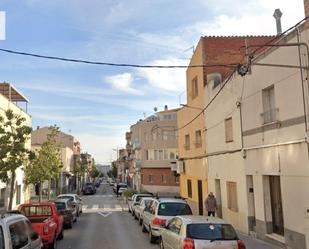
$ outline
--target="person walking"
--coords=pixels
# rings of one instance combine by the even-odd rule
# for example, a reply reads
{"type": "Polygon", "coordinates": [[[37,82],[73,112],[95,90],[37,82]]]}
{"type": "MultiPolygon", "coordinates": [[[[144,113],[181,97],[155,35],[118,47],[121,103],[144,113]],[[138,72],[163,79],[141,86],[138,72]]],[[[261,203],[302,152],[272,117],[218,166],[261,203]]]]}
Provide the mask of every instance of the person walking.
{"type": "Polygon", "coordinates": [[[117,182],[116,190],[117,198],[119,196],[119,192],[120,186],[117,182]]]}
{"type": "Polygon", "coordinates": [[[213,193],[211,191],[206,199],[205,203],[206,209],[208,213],[208,216],[212,216],[215,217],[215,213],[217,208],[217,204],[216,199],[213,193]]]}

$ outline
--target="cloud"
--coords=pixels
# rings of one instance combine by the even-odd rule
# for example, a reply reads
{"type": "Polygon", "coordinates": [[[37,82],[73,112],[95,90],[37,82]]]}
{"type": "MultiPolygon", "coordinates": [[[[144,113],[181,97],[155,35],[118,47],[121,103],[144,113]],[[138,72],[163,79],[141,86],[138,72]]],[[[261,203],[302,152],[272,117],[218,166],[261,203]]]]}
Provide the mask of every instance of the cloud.
{"type": "Polygon", "coordinates": [[[105,79],[107,82],[111,84],[113,88],[120,91],[128,94],[137,95],[142,95],[143,93],[139,90],[133,88],[132,86],[134,79],[131,73],[124,73],[123,74],[119,74],[110,76],[106,76],[105,79]]]}
{"type": "Polygon", "coordinates": [[[109,136],[93,134],[89,133],[78,133],[74,135],[80,142],[82,147],[82,151],[84,152],[88,152],[93,155],[96,162],[97,163],[106,163],[111,162],[111,161],[116,159],[117,155],[115,151],[112,149],[120,148],[125,146],[125,131],[122,131],[124,132],[118,135],[109,136]]]}
{"type": "MultiPolygon", "coordinates": [[[[167,68],[168,69],[160,68],[152,68],[150,69],[146,68],[137,69],[137,75],[145,79],[152,87],[157,88],[168,91],[176,92],[179,93],[185,90],[186,74],[185,75],[186,69],[184,68],[179,68],[175,69],[167,68]]],[[[172,65],[184,65],[184,66],[188,65],[188,61],[180,59],[174,58],[155,60],[149,63],[151,65],[165,65],[163,66],[172,65]]]]}

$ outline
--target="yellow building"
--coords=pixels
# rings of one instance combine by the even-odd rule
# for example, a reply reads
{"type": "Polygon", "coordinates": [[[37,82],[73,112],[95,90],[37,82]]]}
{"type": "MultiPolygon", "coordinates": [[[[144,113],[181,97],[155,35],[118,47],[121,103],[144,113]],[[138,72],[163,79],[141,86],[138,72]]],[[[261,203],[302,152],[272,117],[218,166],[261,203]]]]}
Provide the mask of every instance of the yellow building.
{"type": "MultiPolygon", "coordinates": [[[[187,68],[187,104],[182,107],[178,112],[178,141],[179,161],[181,165],[180,175],[180,192],[181,196],[187,199],[191,206],[194,213],[197,214],[203,214],[204,208],[203,204],[207,194],[207,165],[205,155],[205,143],[203,138],[204,122],[204,118],[203,114],[200,114],[204,104],[204,74],[203,68],[198,67],[194,68],[187,68]],[[196,117],[195,121],[188,123],[196,117]]],[[[198,65],[203,64],[203,53],[202,42],[199,43],[191,60],[190,65],[198,65]]]]}

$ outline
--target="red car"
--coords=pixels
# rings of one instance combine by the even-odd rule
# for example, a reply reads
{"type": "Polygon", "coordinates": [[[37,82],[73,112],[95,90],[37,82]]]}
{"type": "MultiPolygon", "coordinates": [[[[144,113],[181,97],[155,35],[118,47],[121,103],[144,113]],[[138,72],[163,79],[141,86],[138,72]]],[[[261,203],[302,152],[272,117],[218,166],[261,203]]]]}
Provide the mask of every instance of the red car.
{"type": "Polygon", "coordinates": [[[29,219],[31,223],[34,230],[38,233],[41,238],[45,248],[49,248],[52,249],[56,248],[57,243],[57,239],[63,239],[63,216],[57,212],[57,209],[54,203],[50,202],[40,202],[42,203],[37,203],[23,204],[19,206],[19,211],[29,219]]]}

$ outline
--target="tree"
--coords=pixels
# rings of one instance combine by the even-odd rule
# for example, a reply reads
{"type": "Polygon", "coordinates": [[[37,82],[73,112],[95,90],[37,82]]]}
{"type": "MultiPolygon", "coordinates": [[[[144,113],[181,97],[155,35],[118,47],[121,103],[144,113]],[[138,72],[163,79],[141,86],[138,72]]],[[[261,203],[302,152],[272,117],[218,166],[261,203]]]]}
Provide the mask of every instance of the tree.
{"type": "Polygon", "coordinates": [[[33,185],[39,184],[39,201],[43,200],[42,199],[42,185],[44,181],[49,181],[48,200],[50,193],[50,183],[51,179],[57,179],[60,173],[63,166],[60,156],[60,151],[59,147],[56,142],[56,138],[59,133],[59,127],[55,126],[48,127],[50,131],[47,136],[47,140],[43,143],[41,147],[36,153],[36,157],[33,161],[25,170],[26,180],[26,184],[35,184],[33,185]]]}
{"type": "Polygon", "coordinates": [[[115,178],[117,178],[118,174],[118,170],[115,162],[113,162],[112,165],[112,171],[111,169],[112,173],[112,176],[115,178]]]}
{"type": "Polygon", "coordinates": [[[26,144],[30,139],[32,128],[25,124],[26,119],[18,115],[14,114],[10,109],[5,112],[5,116],[0,116],[0,179],[8,184],[10,182],[10,192],[8,209],[11,210],[12,208],[12,204],[15,188],[16,169],[22,166],[22,165],[26,166],[31,161],[32,157],[31,151],[26,148],[26,144]]]}
{"type": "Polygon", "coordinates": [[[96,167],[94,166],[93,166],[90,171],[89,173],[91,178],[95,178],[99,176],[100,174],[100,173],[96,167]]]}

